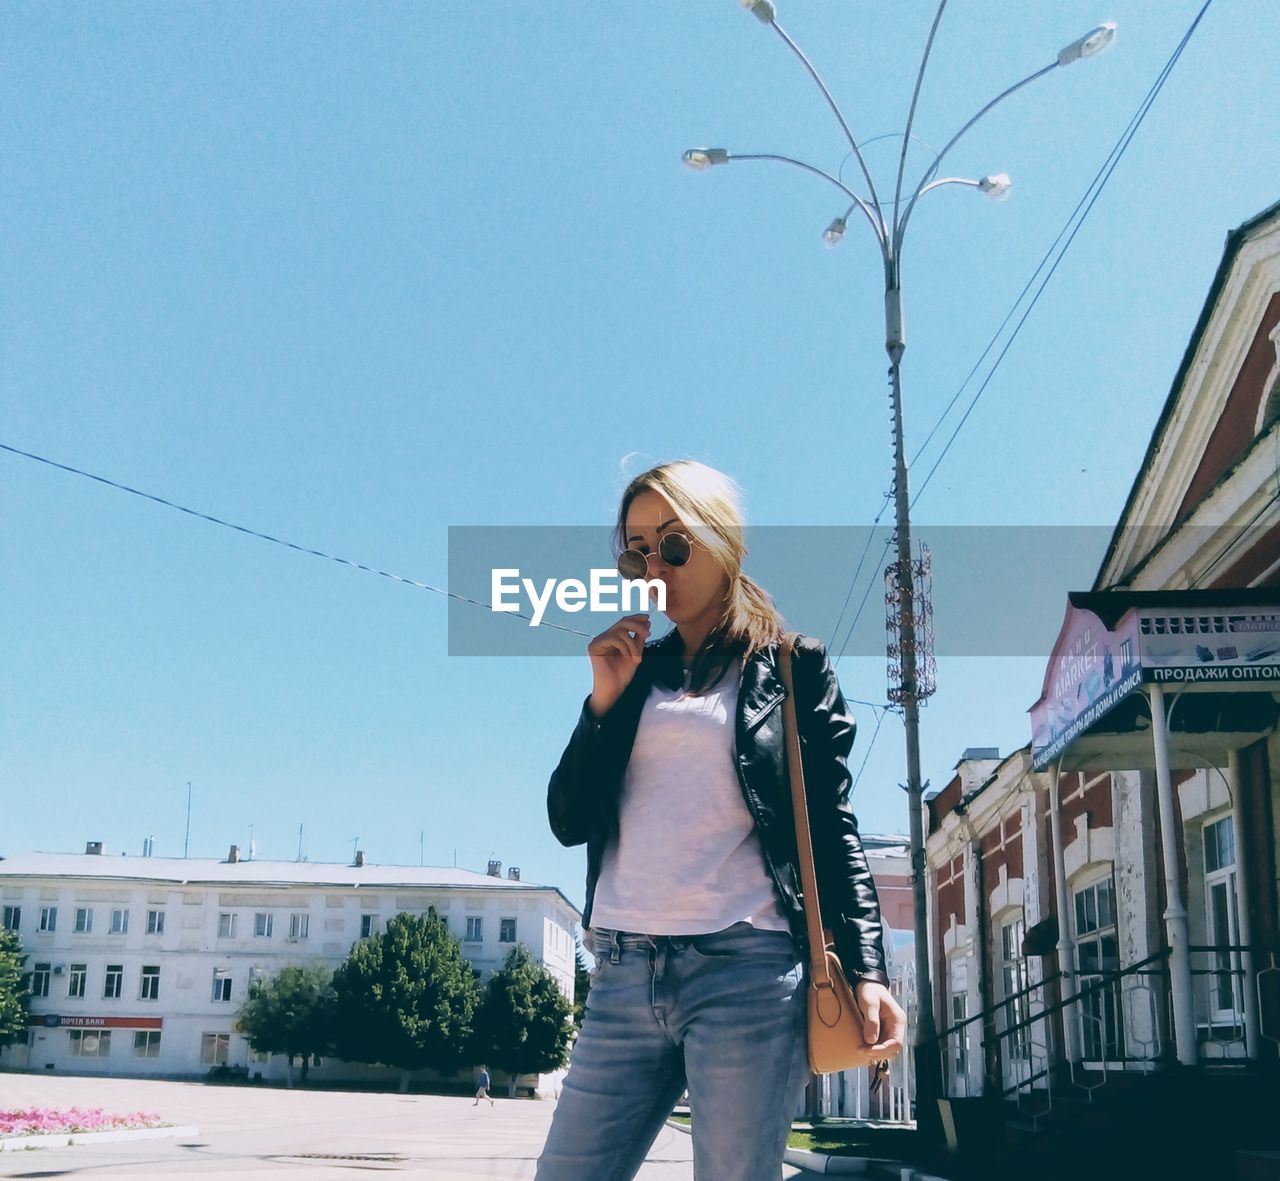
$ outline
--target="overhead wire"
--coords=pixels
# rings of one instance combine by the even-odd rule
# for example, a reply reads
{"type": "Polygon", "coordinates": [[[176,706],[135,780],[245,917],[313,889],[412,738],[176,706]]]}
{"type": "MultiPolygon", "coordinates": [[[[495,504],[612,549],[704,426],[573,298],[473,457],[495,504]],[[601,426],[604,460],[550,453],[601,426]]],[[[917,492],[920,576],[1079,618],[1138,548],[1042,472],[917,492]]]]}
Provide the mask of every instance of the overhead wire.
{"type": "MultiPolygon", "coordinates": [[[[1205,1],[1159,74],[1079,203],[1068,218],[1064,230],[1080,214],[1077,221],[1012,332],[926,477],[917,488],[910,503],[914,507],[953,444],[999,367],[1108,182],[1210,6],[1214,0],[1205,1]]],[[[1061,232],[1035,272],[1041,270],[1062,237],[1061,232]]],[[[944,412],[943,418],[954,403],[954,398],[944,412]]],[[[996,335],[1009,322],[1007,317],[996,335]]],[[[1025,294],[1025,286],[1019,298],[1025,294]]]]}
{"type": "MultiPolygon", "coordinates": [[[[1,442],[1,450],[107,486],[215,525],[257,538],[299,553],[319,558],[458,601],[495,610],[492,604],[465,595],[287,540],[189,507],[163,497],[59,461],[1,442]]],[[[542,620],[539,625],[590,639],[589,633],[542,620]]],[[[532,617],[518,611],[504,610],[500,613],[532,621],[532,617]]]]}

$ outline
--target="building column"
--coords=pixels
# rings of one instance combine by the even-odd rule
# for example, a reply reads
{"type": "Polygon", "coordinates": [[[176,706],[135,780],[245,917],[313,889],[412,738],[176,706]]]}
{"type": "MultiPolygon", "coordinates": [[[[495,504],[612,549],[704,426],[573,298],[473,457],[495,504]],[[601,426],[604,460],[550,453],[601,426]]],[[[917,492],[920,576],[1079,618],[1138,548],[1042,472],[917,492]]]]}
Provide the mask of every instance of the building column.
{"type": "Polygon", "coordinates": [[[1227,756],[1227,784],[1230,795],[1236,866],[1238,939],[1245,950],[1240,954],[1246,1047],[1247,1057],[1259,1058],[1259,1017],[1254,959],[1250,946],[1252,937],[1251,926],[1251,910],[1247,894],[1248,882],[1246,859],[1245,820],[1241,792],[1239,750],[1230,749],[1227,756]]]}
{"type": "Polygon", "coordinates": [[[1179,870],[1174,796],[1170,770],[1168,732],[1163,690],[1159,684],[1152,684],[1149,691],[1161,832],[1161,841],[1167,905],[1164,914],[1170,953],[1169,965],[1174,1023],[1175,1048],[1179,1063],[1194,1066],[1198,1060],[1189,944],[1188,919],[1179,870]]]}
{"type": "Polygon", "coordinates": [[[1071,912],[1066,876],[1061,821],[1059,784],[1061,760],[1057,760],[1050,766],[1049,806],[1054,874],[1055,901],[1059,928],[1057,947],[1057,959],[1061,982],[1062,1016],[1065,1059],[1071,1063],[1080,1062],[1082,1050],[1078,1036],[1078,1015],[1070,1003],[1076,995],[1075,949],[1071,931],[1071,912]]]}

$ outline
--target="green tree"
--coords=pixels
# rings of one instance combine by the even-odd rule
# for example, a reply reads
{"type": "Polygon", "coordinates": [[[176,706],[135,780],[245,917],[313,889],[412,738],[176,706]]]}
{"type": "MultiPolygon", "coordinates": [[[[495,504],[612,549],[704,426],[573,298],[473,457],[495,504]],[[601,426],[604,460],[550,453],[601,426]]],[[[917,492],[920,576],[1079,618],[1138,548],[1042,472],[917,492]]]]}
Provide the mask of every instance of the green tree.
{"type": "Polygon", "coordinates": [[[330,1052],[333,1039],[334,991],[332,985],[332,973],[323,966],[285,967],[275,977],[252,986],[249,997],[237,1015],[241,1030],[247,1036],[253,1050],[288,1055],[288,1084],[292,1086],[294,1058],[301,1058],[301,1077],[304,1085],[312,1059],[330,1052]]]}
{"type": "Polygon", "coordinates": [[[20,940],[16,932],[0,929],[0,1048],[25,1038],[28,1030],[29,996],[29,974],[22,971],[27,958],[22,952],[20,940]]]}
{"type": "Polygon", "coordinates": [[[574,989],[573,1022],[575,1027],[580,1030],[584,1019],[587,996],[590,989],[591,979],[582,945],[578,941],[575,951],[575,978],[574,989]]]}
{"type": "Polygon", "coordinates": [[[509,1093],[514,1094],[516,1074],[552,1072],[565,1064],[573,1031],[572,1007],[555,978],[544,966],[534,961],[527,948],[520,943],[509,954],[502,969],[494,973],[488,981],[478,1020],[477,1055],[507,1071],[509,1076],[509,1093]]]}
{"type": "Polygon", "coordinates": [[[461,941],[451,935],[433,907],[424,915],[397,914],[388,922],[386,933],[356,942],[347,960],[335,971],[335,1050],[345,1060],[385,1064],[405,1071],[400,1088],[407,1091],[409,1072],[429,1066],[449,1075],[465,1063],[481,992],[476,973],[461,951],[461,941]]]}

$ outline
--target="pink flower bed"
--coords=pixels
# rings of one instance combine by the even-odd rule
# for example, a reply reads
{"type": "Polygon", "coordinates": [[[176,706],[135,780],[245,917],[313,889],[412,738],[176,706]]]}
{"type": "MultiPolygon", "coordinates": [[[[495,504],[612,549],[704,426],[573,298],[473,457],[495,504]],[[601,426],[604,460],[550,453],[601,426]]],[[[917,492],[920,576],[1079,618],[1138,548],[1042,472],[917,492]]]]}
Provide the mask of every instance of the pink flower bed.
{"type": "Polygon", "coordinates": [[[163,1121],[158,1114],[140,1111],[124,1114],[110,1114],[99,1108],[81,1108],[74,1107],[65,1109],[37,1108],[22,1110],[0,1110],[0,1137],[90,1132],[163,1126],[163,1121]]]}

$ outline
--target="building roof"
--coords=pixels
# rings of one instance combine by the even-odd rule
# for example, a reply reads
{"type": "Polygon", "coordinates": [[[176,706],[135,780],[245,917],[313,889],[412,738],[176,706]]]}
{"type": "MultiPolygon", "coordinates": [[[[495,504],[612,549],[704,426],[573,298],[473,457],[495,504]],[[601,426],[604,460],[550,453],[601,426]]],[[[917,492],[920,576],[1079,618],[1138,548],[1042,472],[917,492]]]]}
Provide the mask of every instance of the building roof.
{"type": "Polygon", "coordinates": [[[1217,303],[1242,247],[1254,233],[1280,216],[1280,202],[1277,202],[1228,233],[1220,263],[1152,434],[1094,581],[1093,591],[1100,592],[1108,589],[1102,584],[1137,500],[1147,472],[1160,448],[1169,427],[1183,387],[1212,317],[1217,303]]]}
{"type": "MultiPolygon", "coordinates": [[[[245,859],[234,862],[208,858],[164,858],[82,853],[30,852],[0,858],[0,879],[27,877],[54,877],[201,885],[269,886],[292,885],[322,887],[459,887],[505,891],[554,891],[564,898],[558,888],[491,876],[471,870],[445,867],[417,867],[366,863],[362,865],[245,859]]],[[[576,915],[578,909],[564,899],[576,915]]]]}
{"type": "Polygon", "coordinates": [[[1253,607],[1274,607],[1280,604],[1280,590],[1275,587],[1256,587],[1252,588],[1206,588],[1183,590],[1177,589],[1141,591],[1117,590],[1067,593],[1070,606],[1090,611],[1098,618],[1110,632],[1129,610],[1136,608],[1192,612],[1198,609],[1231,609],[1237,611],[1253,607]]]}
{"type": "Polygon", "coordinates": [[[904,834],[876,834],[860,833],[860,842],[865,851],[896,848],[902,846],[909,846],[910,838],[904,834]]]}

